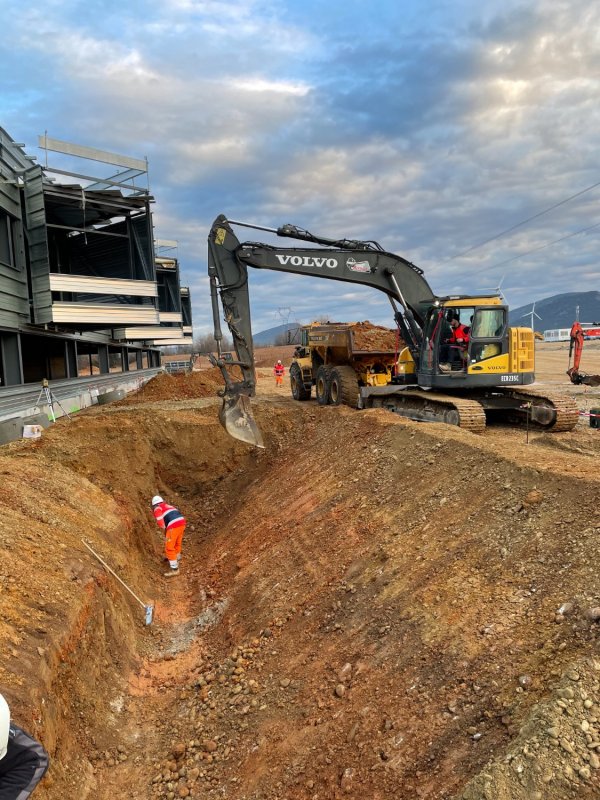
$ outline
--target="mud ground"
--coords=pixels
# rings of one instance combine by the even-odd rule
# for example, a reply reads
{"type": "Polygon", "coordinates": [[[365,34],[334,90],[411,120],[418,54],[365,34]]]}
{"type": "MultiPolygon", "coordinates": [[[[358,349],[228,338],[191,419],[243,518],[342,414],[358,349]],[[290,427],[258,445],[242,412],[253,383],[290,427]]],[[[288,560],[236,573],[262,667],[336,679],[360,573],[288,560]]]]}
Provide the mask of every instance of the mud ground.
{"type": "MultiPolygon", "coordinates": [[[[0,449],[0,681],[17,721],[41,738],[52,757],[51,769],[36,798],[230,798],[234,800],[369,798],[484,800],[555,800],[600,797],[600,673],[599,484],[600,434],[584,415],[574,432],[552,434],[490,427],[481,437],[448,426],[413,423],[383,411],[356,411],[292,402],[287,388],[276,390],[269,363],[282,354],[267,352],[254,408],[268,447],[259,452],[229,438],[217,423],[216,375],[162,376],[124,403],[90,409],[47,430],[40,442],[16,442],[0,449]],[[147,502],[158,491],[188,516],[181,576],[165,580],[161,541],[147,502]],[[154,610],[153,624],[144,625],[144,610],[85,548],[85,539],[154,610]]],[[[600,406],[600,390],[571,386],[565,376],[568,347],[538,345],[538,379],[575,397],[582,412],[600,406]]],[[[586,347],[581,369],[600,374],[600,347],[586,347]]]]}

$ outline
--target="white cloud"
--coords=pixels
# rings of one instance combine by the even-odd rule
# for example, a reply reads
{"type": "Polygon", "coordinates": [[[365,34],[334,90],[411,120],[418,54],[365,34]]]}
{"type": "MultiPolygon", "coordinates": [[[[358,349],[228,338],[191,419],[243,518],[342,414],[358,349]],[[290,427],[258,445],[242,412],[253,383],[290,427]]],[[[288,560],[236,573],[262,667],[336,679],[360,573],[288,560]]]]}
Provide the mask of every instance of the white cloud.
{"type": "Polygon", "coordinates": [[[308,85],[300,82],[288,82],[284,81],[268,80],[264,78],[257,77],[255,78],[245,78],[235,79],[230,82],[231,88],[249,92],[262,93],[278,93],[304,96],[309,92],[310,88],[308,85]]]}
{"type": "MultiPolygon", "coordinates": [[[[163,238],[179,238],[181,265],[198,291],[205,292],[206,233],[218,211],[274,226],[289,221],[323,235],[375,239],[423,267],[435,291],[472,291],[507,276],[506,285],[519,302],[563,290],[577,282],[590,289],[598,285],[595,236],[578,236],[503,266],[500,262],[595,222],[598,192],[588,194],[529,225],[450,262],[446,260],[596,181],[600,132],[600,8],[576,0],[549,4],[508,2],[457,3],[441,37],[427,15],[415,13],[409,40],[397,3],[386,10],[397,23],[356,41],[355,30],[368,28],[370,17],[355,18],[350,3],[334,29],[286,5],[267,1],[165,0],[139,19],[133,6],[108,1],[107,11],[89,25],[76,13],[83,6],[76,0],[51,1],[42,7],[25,4],[21,15],[7,19],[11,74],[17,74],[13,104],[4,117],[21,127],[14,135],[22,139],[25,125],[36,125],[54,135],[105,149],[149,156],[151,184],[157,198],[155,220],[163,238]],[[26,87],[36,92],[28,102],[26,87]]],[[[324,280],[298,284],[274,275],[254,278],[258,319],[268,320],[269,293],[291,294],[302,312],[347,308],[354,319],[370,304],[386,318],[390,311],[386,299],[359,299],[324,280]]],[[[322,12],[335,17],[334,5],[322,12]]],[[[207,312],[208,293],[200,305],[207,312]]]]}

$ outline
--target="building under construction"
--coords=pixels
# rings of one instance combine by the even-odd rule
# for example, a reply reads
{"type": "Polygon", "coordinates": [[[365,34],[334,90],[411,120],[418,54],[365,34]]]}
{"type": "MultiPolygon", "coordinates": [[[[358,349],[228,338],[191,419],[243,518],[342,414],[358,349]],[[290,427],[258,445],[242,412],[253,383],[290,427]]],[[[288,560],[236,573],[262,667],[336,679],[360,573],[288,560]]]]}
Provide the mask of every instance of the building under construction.
{"type": "MultiPolygon", "coordinates": [[[[93,380],[96,394],[148,377],[161,367],[160,346],[191,342],[192,326],[189,288],[180,286],[178,258],[158,256],[153,231],[151,205],[154,201],[147,188],[147,161],[94,150],[41,136],[39,144],[47,156],[49,151],[69,156],[69,171],[40,164],[0,127],[0,384],[0,419],[10,415],[14,390],[34,389],[46,378],[58,390],[80,394],[81,384],[93,380]],[[72,170],[74,159],[112,165],[109,177],[99,178],[72,170]]],[[[80,399],[74,405],[90,404],[80,399]]]]}

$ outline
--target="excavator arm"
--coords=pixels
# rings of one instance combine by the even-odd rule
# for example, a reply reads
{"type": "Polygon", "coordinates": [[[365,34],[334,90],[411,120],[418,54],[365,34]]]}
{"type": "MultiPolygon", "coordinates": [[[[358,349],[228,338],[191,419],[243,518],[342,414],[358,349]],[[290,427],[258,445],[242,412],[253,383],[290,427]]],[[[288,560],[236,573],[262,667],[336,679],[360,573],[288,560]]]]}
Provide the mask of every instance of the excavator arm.
{"type": "Polygon", "coordinates": [[[569,364],[571,364],[571,358],[573,358],[573,366],[570,366],[567,372],[572,383],[579,385],[600,386],[600,375],[590,375],[579,370],[584,343],[584,334],[582,326],[579,322],[575,322],[572,327],[570,333],[569,364]]]}
{"type": "Polygon", "coordinates": [[[299,274],[365,285],[383,291],[389,298],[401,333],[413,357],[418,359],[426,310],[435,302],[435,297],[420,269],[402,257],[385,251],[377,242],[342,239],[336,240],[316,236],[291,224],[274,229],[229,220],[222,214],[213,223],[208,240],[208,265],[217,354],[211,361],[221,369],[225,381],[224,400],[220,418],[227,431],[236,438],[262,447],[262,439],[250,411],[249,397],[254,395],[256,385],[247,272],[248,267],[299,274]],[[284,238],[291,238],[323,247],[278,247],[256,242],[240,243],[232,229],[231,224],[268,231],[284,238]],[[223,315],[233,338],[237,361],[225,363],[221,355],[222,334],[220,325],[219,298],[223,309],[223,315]],[[227,369],[236,365],[242,372],[241,380],[235,380],[227,369]]]}

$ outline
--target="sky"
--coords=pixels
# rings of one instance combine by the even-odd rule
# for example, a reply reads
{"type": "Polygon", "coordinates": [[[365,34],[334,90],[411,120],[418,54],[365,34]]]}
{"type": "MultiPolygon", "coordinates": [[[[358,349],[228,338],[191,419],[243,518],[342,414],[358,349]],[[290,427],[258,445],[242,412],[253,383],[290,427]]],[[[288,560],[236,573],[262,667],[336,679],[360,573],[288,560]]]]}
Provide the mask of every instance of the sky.
{"type": "MultiPolygon", "coordinates": [[[[289,222],[324,237],[373,240],[421,267],[435,294],[476,293],[500,286],[511,308],[560,293],[599,290],[600,195],[600,5],[579,0],[343,0],[126,0],[45,0],[44,4],[0,0],[4,46],[0,54],[0,125],[32,155],[45,159],[37,145],[38,134],[148,160],[156,238],[176,240],[183,284],[191,288],[195,333],[212,331],[207,273],[207,234],[216,215],[274,228],[289,222]]],[[[381,292],[349,284],[252,269],[249,276],[254,331],[319,318],[393,325],[390,303],[381,292]]],[[[271,235],[237,228],[239,239],[277,243],[271,235]]]]}

